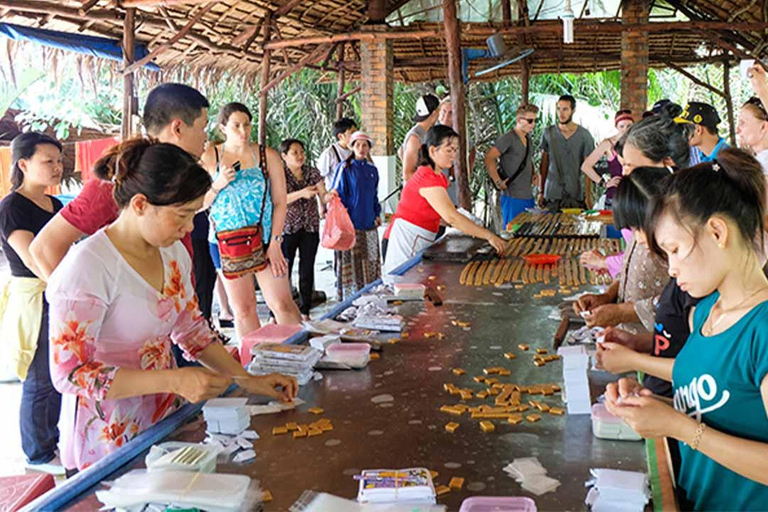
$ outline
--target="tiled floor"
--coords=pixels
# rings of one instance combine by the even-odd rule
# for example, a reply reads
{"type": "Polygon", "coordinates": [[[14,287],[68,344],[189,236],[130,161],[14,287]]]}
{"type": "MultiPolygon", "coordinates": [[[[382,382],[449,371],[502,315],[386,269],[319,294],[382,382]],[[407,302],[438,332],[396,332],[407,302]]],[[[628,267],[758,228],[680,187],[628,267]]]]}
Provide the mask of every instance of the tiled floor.
{"type": "MultiPolygon", "coordinates": [[[[19,411],[21,391],[21,383],[17,382],[0,382],[0,403],[3,409],[0,415],[0,437],[3,441],[0,451],[0,476],[18,475],[25,472],[25,460],[21,447],[19,428],[19,411]]],[[[316,259],[316,289],[325,291],[328,297],[328,302],[314,309],[311,313],[311,318],[317,318],[334,305],[336,297],[332,264],[334,252],[320,247],[316,259]]],[[[8,275],[7,264],[4,257],[0,252],[0,282],[4,282],[8,275]]],[[[265,305],[259,304],[259,310],[261,321],[266,321],[268,311],[265,305]]],[[[294,284],[297,285],[297,265],[294,265],[294,284]]],[[[232,329],[227,329],[224,333],[232,337],[234,333],[232,329]]]]}

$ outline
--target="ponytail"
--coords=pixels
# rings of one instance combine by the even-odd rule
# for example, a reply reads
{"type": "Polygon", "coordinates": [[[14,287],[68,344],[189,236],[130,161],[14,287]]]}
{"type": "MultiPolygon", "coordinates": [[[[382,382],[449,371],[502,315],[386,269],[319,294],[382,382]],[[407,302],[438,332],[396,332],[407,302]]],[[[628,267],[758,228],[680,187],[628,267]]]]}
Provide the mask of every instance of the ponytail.
{"type": "Polygon", "coordinates": [[[114,181],[114,197],[120,209],[126,207],[135,195],[143,194],[153,206],[163,206],[188,203],[202,197],[211,186],[211,180],[208,174],[191,155],[177,146],[146,138],[133,138],[111,148],[95,163],[94,172],[100,179],[114,181]]]}
{"type": "Polygon", "coordinates": [[[435,169],[435,164],[429,153],[429,149],[433,147],[438,147],[442,145],[446,139],[458,138],[459,136],[457,132],[452,127],[443,125],[434,125],[428,132],[425,141],[420,148],[419,153],[419,166],[428,166],[435,169]]]}
{"type": "Polygon", "coordinates": [[[666,213],[671,213],[679,224],[694,227],[694,231],[702,226],[714,215],[721,215],[729,218],[737,225],[740,233],[745,242],[751,245],[757,240],[762,241],[766,203],[766,182],[760,163],[752,156],[740,149],[729,148],[719,151],[716,161],[705,163],[680,171],[665,178],[664,193],[653,203],[649,230],[652,250],[657,253],[662,252],[656,241],[655,233],[661,216],[666,213]]]}

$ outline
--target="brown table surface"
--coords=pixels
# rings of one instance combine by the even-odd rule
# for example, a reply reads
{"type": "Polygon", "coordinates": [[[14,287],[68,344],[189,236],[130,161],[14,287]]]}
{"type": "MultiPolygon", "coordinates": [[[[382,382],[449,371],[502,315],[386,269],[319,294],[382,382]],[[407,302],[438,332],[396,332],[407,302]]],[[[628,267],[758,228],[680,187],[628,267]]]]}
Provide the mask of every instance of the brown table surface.
{"type": "MultiPolygon", "coordinates": [[[[495,419],[496,432],[483,434],[477,421],[465,415],[458,418],[439,411],[440,406],[459,402],[442,388],[446,382],[480,391],[485,388],[471,379],[488,367],[502,366],[512,371],[511,377],[498,377],[502,382],[523,384],[562,383],[562,364],[559,360],[537,368],[532,362],[536,347],[551,350],[552,337],[559,323],[547,318],[563,297],[537,299],[532,296],[543,288],[557,289],[557,285],[496,288],[459,286],[458,279],[463,266],[446,263],[421,263],[405,274],[414,281],[448,286],[441,294],[445,302],[441,307],[419,302],[406,303],[398,308],[406,319],[409,338],[385,347],[380,358],[361,371],[324,371],[322,380],[302,387],[299,396],[308,402],[294,411],[252,417],[252,426],[262,437],[254,443],[258,456],[248,465],[220,464],[216,471],[247,474],[270,490],[275,500],[265,505],[266,511],[285,511],[306,490],[323,491],[354,500],[358,483],[351,477],[364,469],[426,467],[439,473],[434,484],[447,484],[451,477],[465,478],[464,489],[437,498],[451,510],[458,510],[463,499],[475,495],[506,496],[531,496],[540,510],[583,510],[589,469],[602,467],[647,472],[644,443],[599,440],[592,435],[590,415],[560,417],[544,414],[541,422],[513,425],[495,419]],[[537,456],[551,477],[561,480],[559,489],[541,496],[532,496],[501,469],[515,458],[537,456]],[[310,423],[322,417],[332,420],[335,430],[313,438],[294,439],[289,435],[272,436],[272,428],[289,422],[310,423]],[[377,405],[370,399],[385,393],[395,400],[377,405]],[[454,434],[445,431],[444,425],[453,420],[461,425],[454,434]],[[450,324],[452,320],[471,322],[470,331],[450,324]],[[446,339],[424,338],[424,332],[443,332],[446,339]],[[320,417],[307,412],[312,405],[325,409],[320,417]],[[517,347],[519,343],[528,343],[532,349],[524,353],[517,347]],[[453,375],[451,368],[466,369],[465,376],[453,375]],[[515,360],[504,359],[505,351],[518,354],[515,360]]],[[[201,414],[167,440],[203,441],[205,426],[201,414]]],[[[612,378],[606,373],[590,372],[593,402],[612,378]]],[[[94,510],[99,504],[92,492],[70,507],[74,510],[94,510]]],[[[564,407],[560,394],[548,397],[523,395],[549,404],[564,407]]],[[[486,400],[472,399],[469,405],[493,404],[492,396],[486,400]]],[[[143,467],[143,455],[123,469],[143,467]]]]}

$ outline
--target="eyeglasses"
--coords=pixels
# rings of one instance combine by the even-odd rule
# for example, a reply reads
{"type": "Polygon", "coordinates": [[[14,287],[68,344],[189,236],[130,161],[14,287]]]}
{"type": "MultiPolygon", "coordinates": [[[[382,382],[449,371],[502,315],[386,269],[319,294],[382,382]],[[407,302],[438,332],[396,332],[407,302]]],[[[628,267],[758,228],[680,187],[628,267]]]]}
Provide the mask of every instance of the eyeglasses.
{"type": "Polygon", "coordinates": [[[523,120],[529,123],[530,124],[534,124],[537,120],[537,118],[529,118],[521,117],[521,120],[523,120]]]}

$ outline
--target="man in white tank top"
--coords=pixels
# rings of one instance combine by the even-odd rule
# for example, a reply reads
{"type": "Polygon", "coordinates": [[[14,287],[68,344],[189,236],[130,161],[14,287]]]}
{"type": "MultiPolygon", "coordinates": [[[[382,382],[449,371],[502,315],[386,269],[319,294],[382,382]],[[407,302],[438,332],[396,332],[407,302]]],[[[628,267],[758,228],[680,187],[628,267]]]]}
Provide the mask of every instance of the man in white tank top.
{"type": "Polygon", "coordinates": [[[398,154],[403,164],[403,181],[406,182],[415,172],[417,168],[419,151],[426,139],[427,131],[437,122],[440,111],[440,102],[438,98],[431,94],[423,95],[417,102],[416,107],[416,114],[413,119],[416,124],[406,135],[398,154]]]}

